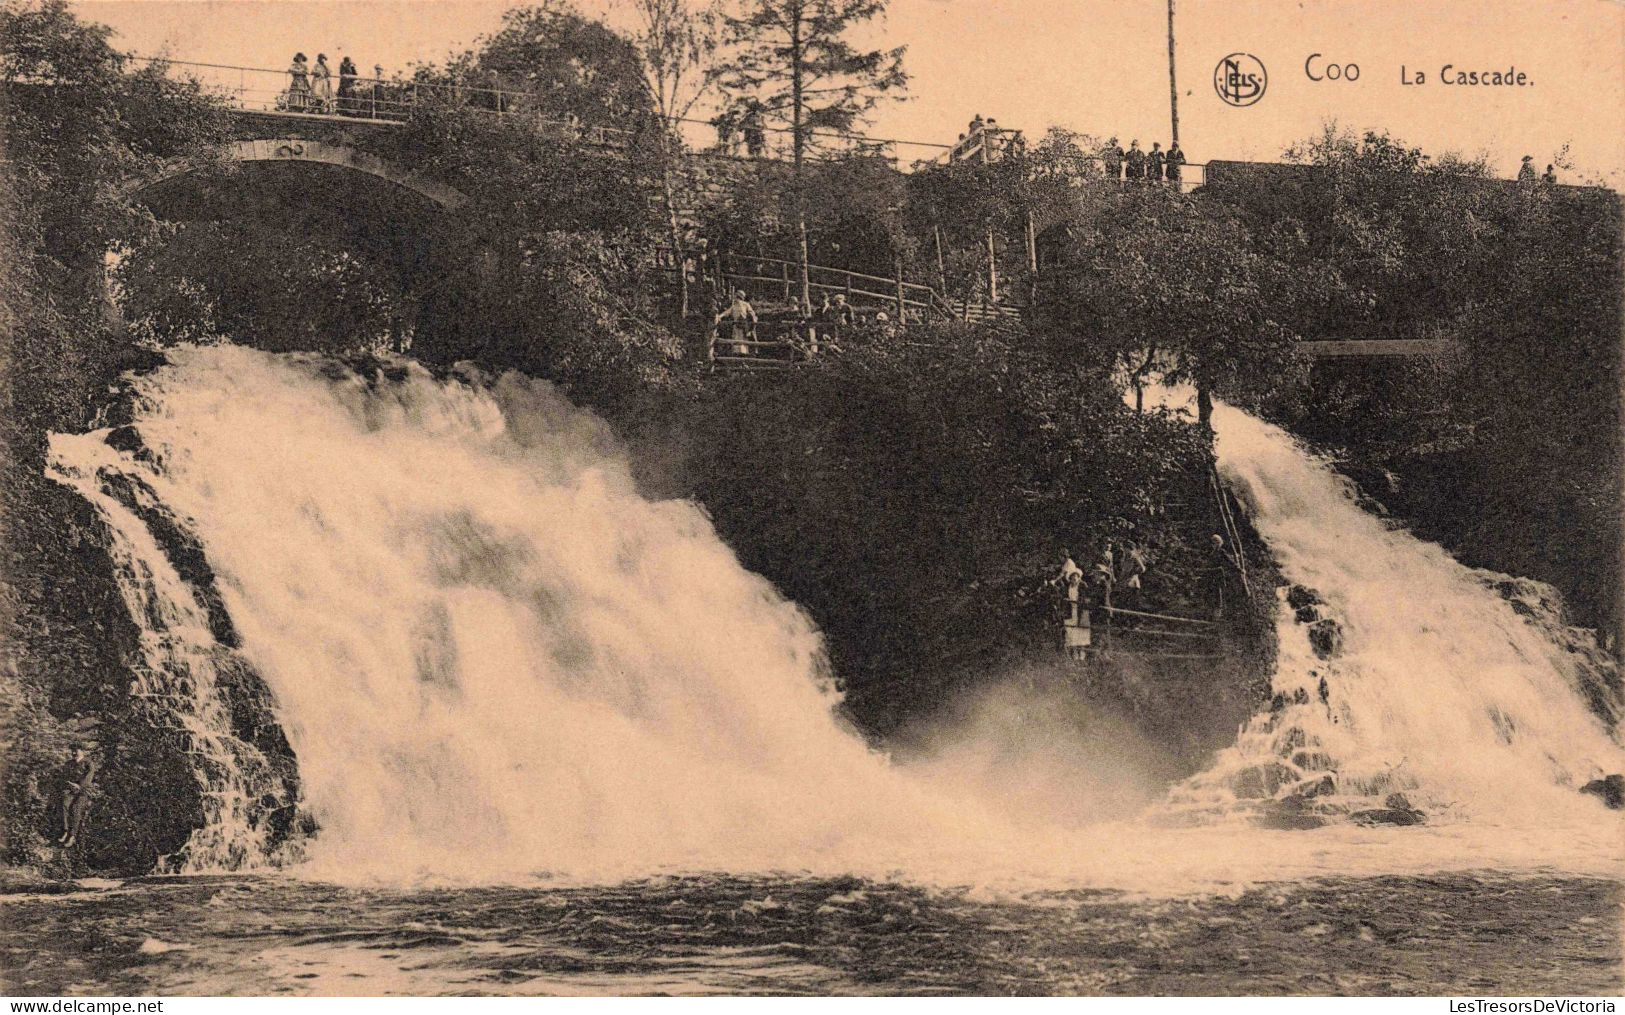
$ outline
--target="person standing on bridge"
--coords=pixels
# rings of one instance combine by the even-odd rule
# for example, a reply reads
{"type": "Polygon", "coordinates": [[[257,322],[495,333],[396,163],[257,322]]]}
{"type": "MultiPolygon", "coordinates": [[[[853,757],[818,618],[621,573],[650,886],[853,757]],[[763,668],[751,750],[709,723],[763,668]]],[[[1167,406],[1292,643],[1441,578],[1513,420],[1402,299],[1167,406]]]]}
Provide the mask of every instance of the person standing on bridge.
{"type": "Polygon", "coordinates": [[[1124,154],[1116,136],[1110,138],[1101,153],[1105,175],[1107,179],[1116,181],[1121,179],[1124,154]]]}
{"type": "Polygon", "coordinates": [[[1531,155],[1524,155],[1517,176],[1519,182],[1534,183],[1537,178],[1537,174],[1533,167],[1531,155]]]}
{"type": "Polygon", "coordinates": [[[1151,182],[1160,184],[1163,180],[1166,157],[1160,148],[1160,143],[1154,143],[1152,150],[1148,156],[1148,177],[1151,182]]]}
{"type": "Polygon", "coordinates": [[[1186,162],[1185,156],[1176,140],[1171,145],[1166,157],[1166,177],[1169,184],[1176,189],[1180,187],[1182,172],[1181,168],[1186,162]]]}
{"type": "Polygon", "coordinates": [[[746,102],[741,123],[741,128],[747,153],[751,158],[758,159],[764,157],[766,151],[765,126],[763,114],[764,108],[757,99],[751,98],[746,102]]]}
{"type": "Polygon", "coordinates": [[[1131,146],[1126,155],[1126,178],[1131,181],[1143,182],[1146,174],[1146,154],[1139,146],[1137,139],[1131,141],[1131,146]]]}
{"type": "Polygon", "coordinates": [[[300,52],[295,55],[288,71],[291,78],[286,100],[287,111],[299,112],[308,109],[310,94],[309,70],[306,55],[300,52]]]}
{"type": "Polygon", "coordinates": [[[712,118],[711,123],[716,133],[716,149],[720,155],[732,157],[738,155],[737,128],[737,112],[731,108],[724,108],[712,118]]]}
{"type": "Polygon", "coordinates": [[[1557,184],[1557,175],[1553,164],[1548,164],[1545,171],[1542,175],[1541,180],[1547,184],[1557,184]]]}
{"type": "Polygon", "coordinates": [[[339,71],[338,98],[338,111],[341,115],[354,116],[357,112],[355,100],[355,83],[357,76],[357,69],[351,58],[347,56],[341,60],[339,71]]]}
{"type": "Polygon", "coordinates": [[[328,113],[333,112],[333,93],[332,72],[327,63],[325,55],[319,53],[311,73],[312,82],[311,88],[317,112],[328,113]]]}

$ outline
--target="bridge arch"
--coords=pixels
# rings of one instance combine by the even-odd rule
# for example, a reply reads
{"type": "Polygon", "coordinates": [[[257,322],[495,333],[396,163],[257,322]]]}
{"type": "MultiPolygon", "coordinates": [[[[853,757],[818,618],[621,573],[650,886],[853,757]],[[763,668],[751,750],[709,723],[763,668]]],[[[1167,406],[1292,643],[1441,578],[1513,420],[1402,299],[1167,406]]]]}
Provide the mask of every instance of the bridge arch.
{"type": "Polygon", "coordinates": [[[303,138],[246,139],[227,143],[220,148],[216,160],[180,160],[166,165],[155,174],[134,182],[129,190],[138,192],[166,181],[221,163],[241,163],[275,161],[303,161],[338,166],[370,175],[405,188],[447,210],[454,210],[467,203],[468,198],[457,189],[426,178],[403,168],[387,160],[350,146],[303,138]]]}

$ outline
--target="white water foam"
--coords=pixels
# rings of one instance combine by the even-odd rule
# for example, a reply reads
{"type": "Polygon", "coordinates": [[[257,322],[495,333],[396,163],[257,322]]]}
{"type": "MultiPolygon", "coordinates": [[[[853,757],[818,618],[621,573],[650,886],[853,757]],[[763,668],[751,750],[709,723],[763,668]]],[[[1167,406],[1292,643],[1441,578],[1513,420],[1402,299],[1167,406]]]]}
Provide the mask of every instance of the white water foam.
{"type": "MultiPolygon", "coordinates": [[[[585,881],[684,869],[904,873],[920,879],[1076,883],[1174,891],[1294,875],[1542,863],[1617,871],[1616,826],[1571,788],[1587,771],[1617,763],[1617,746],[1578,701],[1552,648],[1438,549],[1384,529],[1282,434],[1221,409],[1221,458],[1231,480],[1255,485],[1248,498],[1289,576],[1314,586],[1349,619],[1348,676],[1326,734],[1350,768],[1405,764],[1417,780],[1491,809],[1497,796],[1571,804],[1585,833],[1507,832],[1494,817],[1448,829],[1172,829],[1005,819],[987,802],[988,782],[960,791],[891,766],[832,718],[836,696],[821,675],[819,636],[805,616],[737,562],[696,505],[640,498],[604,425],[538,382],[510,376],[491,382],[438,381],[413,364],[367,379],[316,356],[279,356],[228,346],[174,350],[171,364],[136,379],[139,430],[152,458],[112,452],[95,434],[57,444],[59,469],[83,477],[105,467],[138,475],[202,541],[248,658],[270,686],[300,766],[307,806],[321,825],[306,872],[332,878],[499,880],[545,873],[585,881]],[[1484,736],[1490,702],[1517,724],[1512,739],[1484,736]],[[1426,612],[1387,610],[1406,587],[1426,612]]],[[[1277,687],[1303,683],[1288,649],[1277,687]]],[[[132,556],[162,555],[131,536],[132,556]]],[[[120,509],[79,487],[108,516],[120,509]]],[[[1058,772],[1056,800],[1072,791],[1058,772]]]]}
{"type": "Polygon", "coordinates": [[[1600,654],[1585,651],[1579,637],[1564,645],[1555,635],[1558,617],[1522,616],[1493,587],[1513,580],[1465,567],[1437,546],[1390,525],[1361,506],[1352,485],[1279,428],[1221,404],[1213,416],[1221,475],[1240,498],[1287,579],[1320,595],[1310,614],[1326,619],[1338,644],[1316,651],[1289,604],[1281,603],[1274,709],[1250,722],[1211,770],[1180,788],[1174,799],[1187,806],[1224,808],[1242,778],[1257,792],[1260,772],[1274,769],[1287,782],[1333,777],[1339,798],[1375,797],[1375,807],[1396,790],[1434,819],[1457,817],[1537,823],[1594,815],[1595,803],[1575,791],[1587,781],[1625,768],[1625,751],[1583,699],[1583,686],[1599,677],[1600,654]]]}

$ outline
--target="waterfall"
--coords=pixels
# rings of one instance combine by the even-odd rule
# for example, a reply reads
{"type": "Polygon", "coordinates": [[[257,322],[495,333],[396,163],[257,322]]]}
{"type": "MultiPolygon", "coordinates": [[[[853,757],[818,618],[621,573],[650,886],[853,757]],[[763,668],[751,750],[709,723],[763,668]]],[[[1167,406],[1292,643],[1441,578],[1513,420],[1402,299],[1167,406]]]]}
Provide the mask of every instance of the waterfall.
{"type": "MultiPolygon", "coordinates": [[[[979,743],[945,738],[933,767],[892,764],[839,722],[817,630],[807,616],[739,564],[698,504],[641,497],[609,428],[541,382],[515,375],[437,377],[414,363],[390,360],[355,369],[318,355],[274,355],[229,345],[172,349],[168,364],[130,378],[131,424],[52,440],[50,474],[85,497],[105,523],[120,586],[143,639],[135,693],[150,722],[179,731],[198,780],[204,823],[171,865],[198,871],[263,864],[296,804],[318,833],[302,846],[309,873],[336,878],[621,877],[682,870],[906,871],[918,878],[1024,877],[1174,886],[1375,862],[1364,852],[1329,854],[1340,832],[1270,833],[1250,827],[1259,817],[1293,827],[1425,813],[1430,829],[1407,829],[1411,866],[1450,864],[1466,842],[1433,832],[1450,816],[1469,828],[1521,812],[1528,828],[1570,809],[1594,826],[1601,805],[1574,790],[1592,776],[1623,769],[1618,745],[1581,696],[1615,700],[1602,660],[1566,633],[1539,586],[1472,570],[1360,508],[1349,485],[1277,429],[1224,406],[1216,411],[1221,469],[1295,588],[1280,603],[1281,647],[1273,701],[1207,771],[1174,787],[1159,809],[1201,829],[1108,821],[1089,795],[1149,782],[1133,750],[1077,750],[1030,727],[1036,705],[993,693],[979,743]],[[1298,834],[1261,852],[1247,835],[1298,834]]],[[[1505,863],[1589,863],[1596,849],[1491,832],[1472,847],[1501,849],[1505,863]]]]}
{"type": "MultiPolygon", "coordinates": [[[[743,570],[694,503],[641,498],[606,426],[541,383],[516,376],[438,380],[414,363],[363,376],[320,356],[276,356],[234,346],[174,349],[168,366],[132,378],[141,451],[115,450],[100,433],[57,440],[55,469],[113,521],[133,615],[150,630],[149,669],[166,674],[166,693],[209,753],[226,740],[224,716],[209,712],[208,619],[135,517],[98,487],[98,474],[134,478],[198,536],[249,664],[266,680],[299,765],[305,807],[321,831],[309,849],[315,866],[348,871],[643,871],[669,864],[736,869],[799,866],[832,851],[862,856],[861,842],[907,842],[929,828],[959,827],[968,813],[935,799],[839,724],[815,626],[762,579],[743,570]]],[[[220,813],[207,834],[246,852],[256,847],[241,822],[220,813]]],[[[231,788],[241,780],[213,764],[199,778],[231,788]]]]}
{"type": "Polygon", "coordinates": [[[1618,675],[1586,632],[1569,631],[1557,609],[1555,593],[1536,583],[1472,569],[1363,507],[1354,486],[1280,429],[1233,408],[1218,406],[1213,417],[1221,475],[1243,504],[1291,586],[1282,590],[1278,610],[1279,653],[1270,708],[1246,724],[1213,768],[1174,790],[1172,807],[1208,821],[1231,810],[1301,828],[1344,816],[1405,824],[1429,816],[1539,819],[1594,806],[1575,791],[1588,780],[1623,768],[1620,745],[1586,700],[1618,712],[1618,675]]]}
{"type": "Polygon", "coordinates": [[[141,652],[130,691],[134,711],[151,730],[177,733],[196,777],[202,821],[183,848],[159,860],[159,871],[189,872],[238,869],[261,861],[270,850],[270,833],[275,816],[292,810],[288,781],[259,746],[233,728],[226,685],[241,675],[242,662],[233,650],[228,618],[211,615],[199,583],[182,577],[154,528],[174,534],[179,524],[143,481],[131,472],[132,461],[97,434],[51,436],[48,476],[77,492],[94,508],[109,534],[108,549],[120,593],[139,634],[141,652]]]}

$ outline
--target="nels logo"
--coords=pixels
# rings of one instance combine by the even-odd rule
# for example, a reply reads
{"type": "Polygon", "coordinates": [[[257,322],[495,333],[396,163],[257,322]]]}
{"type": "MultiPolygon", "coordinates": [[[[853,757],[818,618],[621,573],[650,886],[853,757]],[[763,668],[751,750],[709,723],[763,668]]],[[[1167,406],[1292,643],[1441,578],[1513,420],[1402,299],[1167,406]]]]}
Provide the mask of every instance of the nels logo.
{"type": "Polygon", "coordinates": [[[1256,57],[1246,53],[1233,53],[1221,59],[1214,73],[1214,84],[1220,98],[1229,105],[1240,107],[1250,106],[1261,98],[1267,86],[1267,74],[1263,65],[1256,57]]]}

